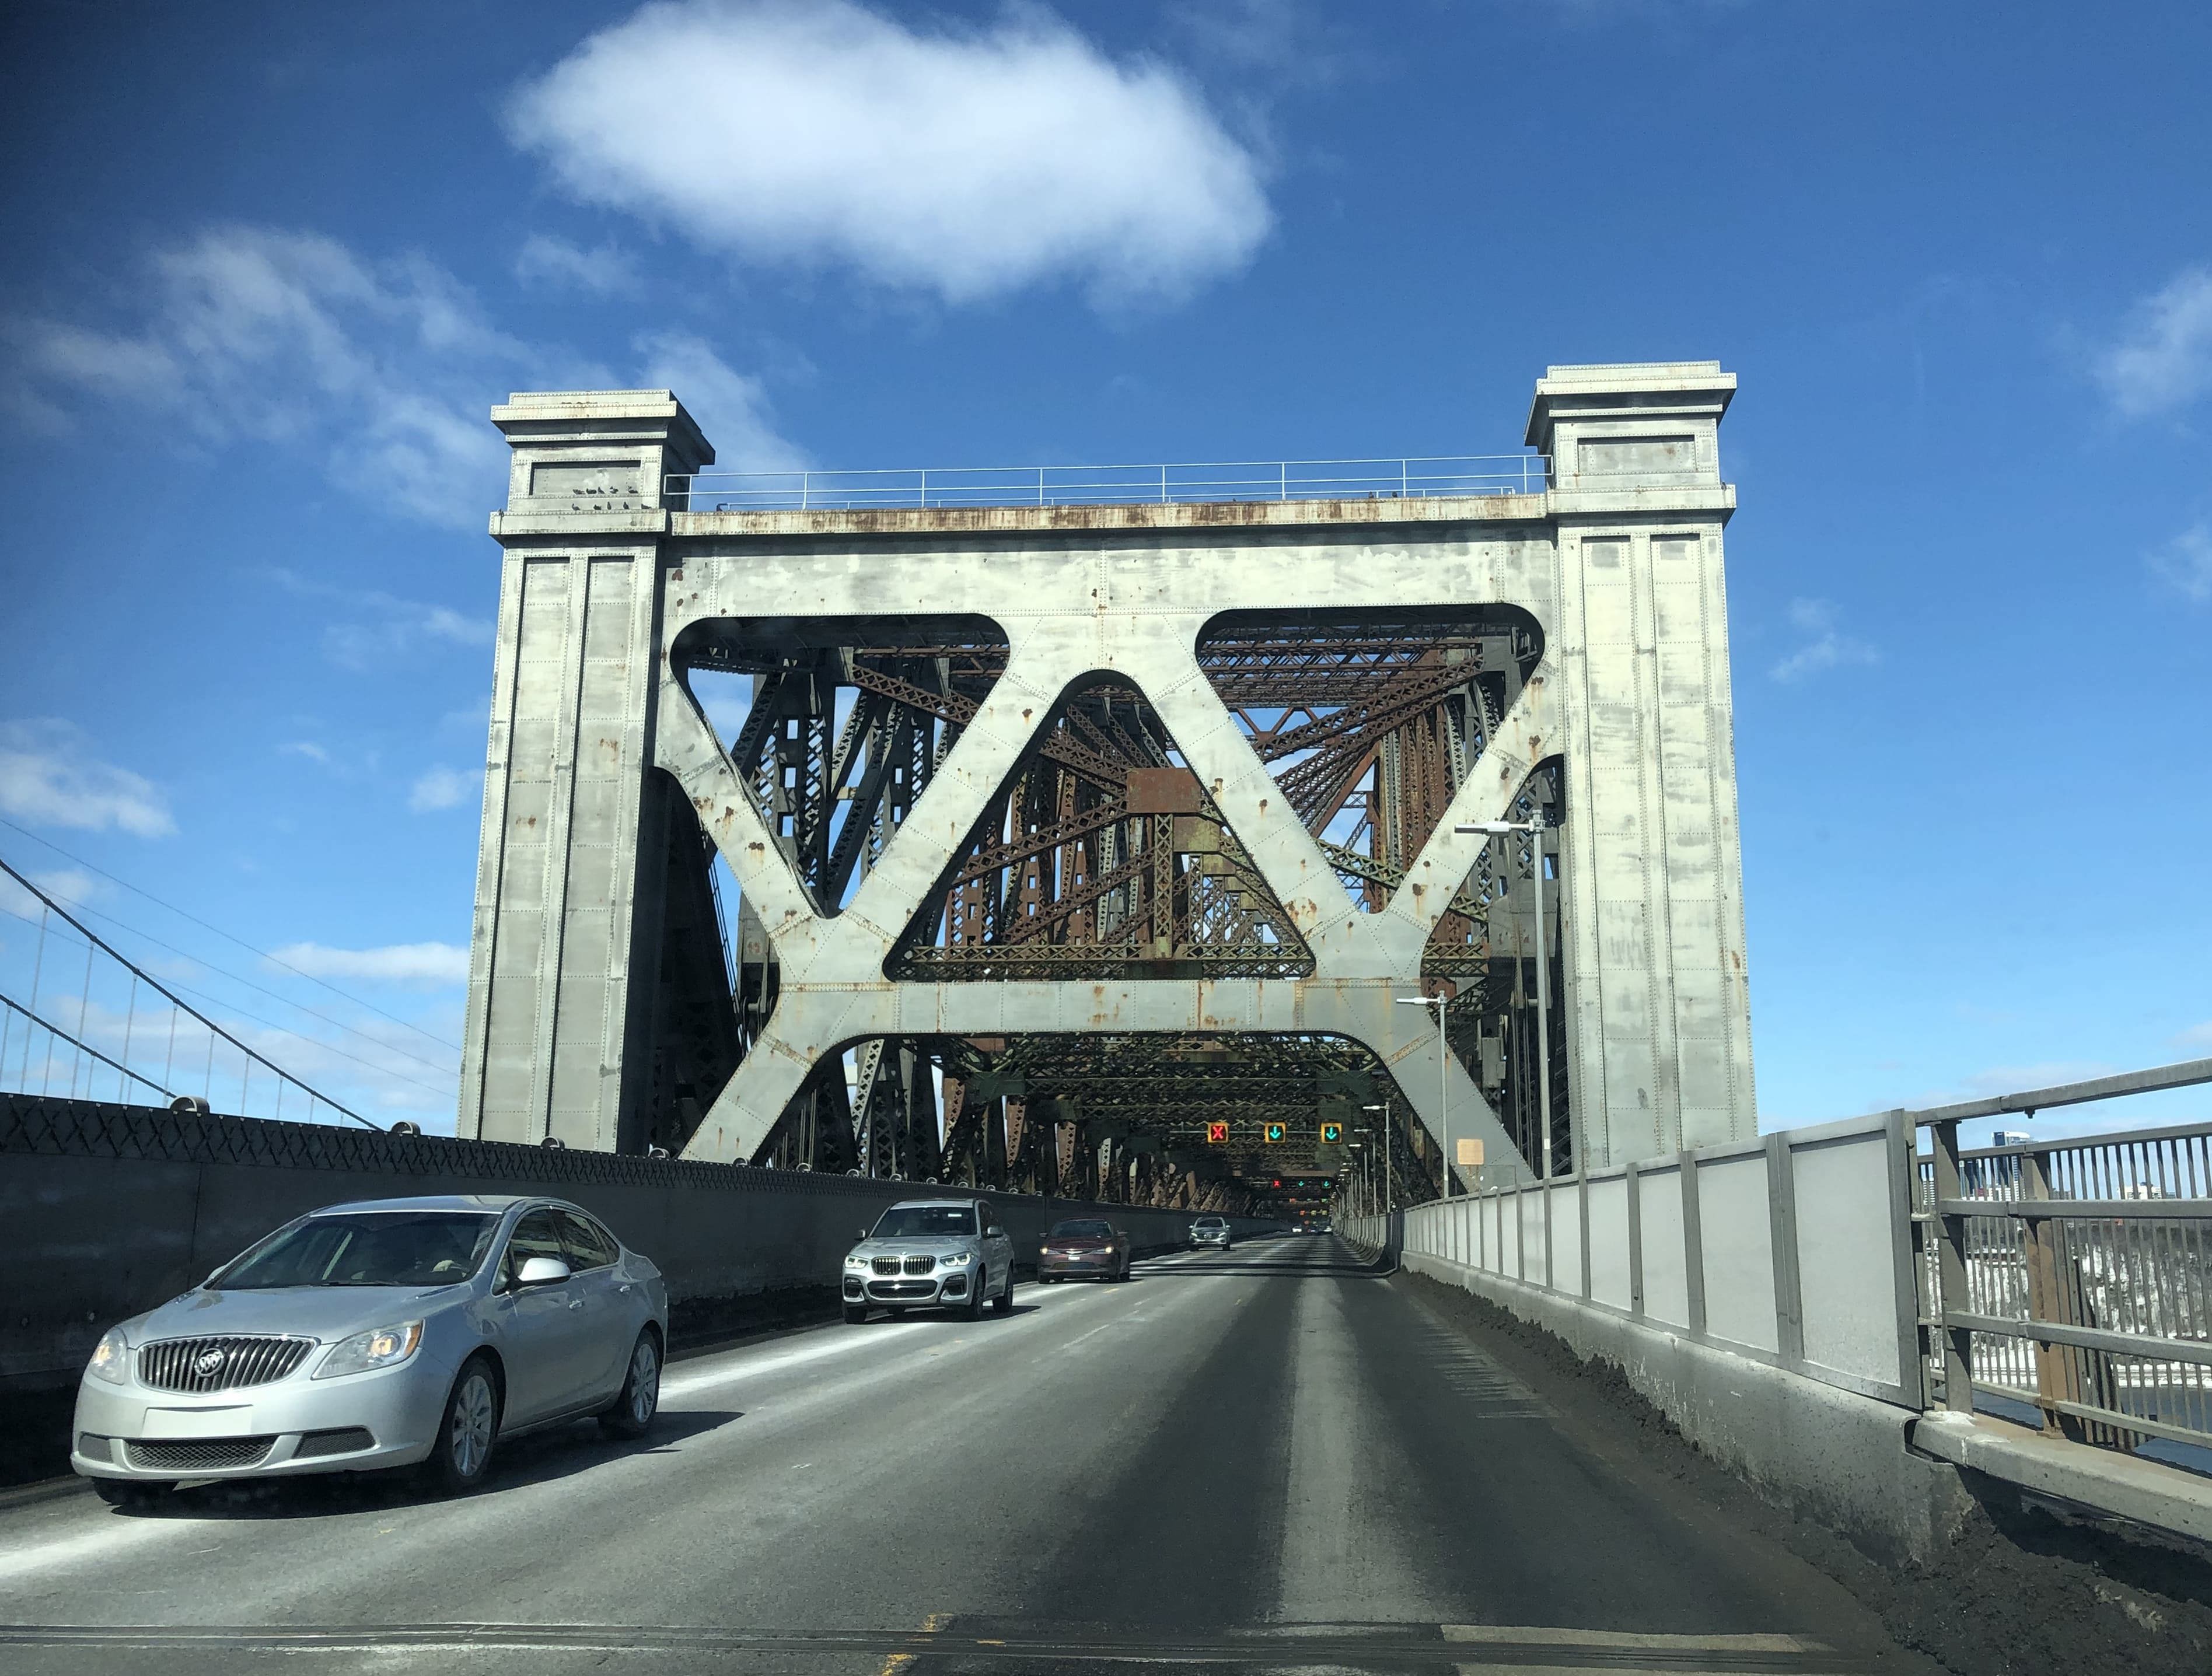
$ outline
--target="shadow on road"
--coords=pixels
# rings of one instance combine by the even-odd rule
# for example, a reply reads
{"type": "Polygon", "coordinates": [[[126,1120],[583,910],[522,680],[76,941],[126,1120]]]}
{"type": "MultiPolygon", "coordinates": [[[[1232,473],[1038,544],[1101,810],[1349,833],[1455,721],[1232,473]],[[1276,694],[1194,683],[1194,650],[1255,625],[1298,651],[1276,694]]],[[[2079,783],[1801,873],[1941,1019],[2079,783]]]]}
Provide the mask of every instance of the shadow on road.
{"type": "MultiPolygon", "coordinates": [[[[436,1500],[410,1468],[369,1473],[330,1473],[289,1479],[210,1482],[181,1489],[151,1502],[111,1509],[115,1516],[128,1519],[208,1519],[270,1520],[327,1518],[436,1500]]],[[[665,1411],[646,1437],[635,1441],[607,1439],[588,1418],[501,1444],[486,1482],[459,1501],[572,1476],[629,1455],[671,1453],[687,1441],[743,1418],[741,1411],[665,1411]]]]}

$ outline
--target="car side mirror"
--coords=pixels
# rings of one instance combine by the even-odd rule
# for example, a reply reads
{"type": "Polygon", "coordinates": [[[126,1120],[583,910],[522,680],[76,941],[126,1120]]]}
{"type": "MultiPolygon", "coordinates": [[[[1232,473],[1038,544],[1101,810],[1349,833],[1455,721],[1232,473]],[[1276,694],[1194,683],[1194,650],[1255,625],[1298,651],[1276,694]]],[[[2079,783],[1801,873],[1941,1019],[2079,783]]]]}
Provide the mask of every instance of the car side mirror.
{"type": "Polygon", "coordinates": [[[865,1242],[870,1236],[870,1230],[865,1227],[856,1230],[856,1240],[865,1242]]]}
{"type": "Polygon", "coordinates": [[[561,1260],[539,1256],[526,1260],[518,1276],[518,1284],[523,1288],[555,1284],[566,1281],[572,1275],[569,1266],[561,1260]]]}

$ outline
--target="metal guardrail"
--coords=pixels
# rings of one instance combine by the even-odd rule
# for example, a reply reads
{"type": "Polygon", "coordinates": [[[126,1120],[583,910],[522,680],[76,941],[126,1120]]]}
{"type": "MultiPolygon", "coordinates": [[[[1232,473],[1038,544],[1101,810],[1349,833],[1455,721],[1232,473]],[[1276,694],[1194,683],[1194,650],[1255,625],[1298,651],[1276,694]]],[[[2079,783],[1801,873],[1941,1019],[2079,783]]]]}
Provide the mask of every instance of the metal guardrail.
{"type": "Polygon", "coordinates": [[[1947,1408],[1971,1412],[1977,1391],[2035,1407],[2047,1432],[2108,1447],[2130,1449],[2151,1437],[2212,1446],[2212,1123],[1961,1149],[1957,1128],[1967,1118],[2028,1112],[2157,1090],[2212,1084],[2212,1059],[2202,1060],[1910,1114],[1931,1134],[1931,1151],[1916,1156],[1914,1228],[1928,1371],[1947,1408]]]}
{"type": "Polygon", "coordinates": [[[664,487],[669,504],[693,511],[879,510],[1088,505],[1250,502],[1344,499],[1382,500],[1540,493],[1549,485],[1550,460],[1543,455],[1521,454],[1336,460],[761,472],[706,472],[668,476],[664,487]]]}

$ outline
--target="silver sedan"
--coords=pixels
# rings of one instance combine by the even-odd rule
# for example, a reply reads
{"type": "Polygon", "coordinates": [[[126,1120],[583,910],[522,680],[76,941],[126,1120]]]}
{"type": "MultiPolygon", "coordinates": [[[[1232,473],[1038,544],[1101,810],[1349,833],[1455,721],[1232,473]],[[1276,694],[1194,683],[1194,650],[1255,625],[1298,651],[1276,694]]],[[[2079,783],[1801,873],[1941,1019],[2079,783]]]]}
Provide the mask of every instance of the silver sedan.
{"type": "Polygon", "coordinates": [[[324,1472],[418,1466],[435,1489],[459,1491],[482,1481],[500,1439],[588,1415],[617,1435],[641,1435],[655,1418],[666,1331],[666,1292],[659,1271],[576,1205],[540,1199],[459,1195],[369,1201],[330,1206],[285,1225],[179,1297],[111,1328],[94,1350],[76,1399],[71,1466],[112,1503],[142,1499],[185,1480],[283,1477],[324,1472]]]}

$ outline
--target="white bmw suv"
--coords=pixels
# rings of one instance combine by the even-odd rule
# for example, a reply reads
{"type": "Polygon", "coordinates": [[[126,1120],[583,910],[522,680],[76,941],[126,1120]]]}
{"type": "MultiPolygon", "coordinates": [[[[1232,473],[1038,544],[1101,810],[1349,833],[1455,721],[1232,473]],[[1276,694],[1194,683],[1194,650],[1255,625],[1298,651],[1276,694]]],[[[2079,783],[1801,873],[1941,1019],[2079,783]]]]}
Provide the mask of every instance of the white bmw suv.
{"type": "Polygon", "coordinates": [[[909,1309],[951,1307],[969,1320],[979,1319],[988,1299],[1000,1315],[1012,1313],[1014,1285],[1012,1241],[987,1199],[938,1199],[897,1202],[884,1211],[872,1230],[861,1230],[860,1242],[844,1260],[842,1290],[844,1319],[855,1323],[865,1321],[873,1308],[883,1307],[895,1317],[909,1309]]]}

